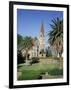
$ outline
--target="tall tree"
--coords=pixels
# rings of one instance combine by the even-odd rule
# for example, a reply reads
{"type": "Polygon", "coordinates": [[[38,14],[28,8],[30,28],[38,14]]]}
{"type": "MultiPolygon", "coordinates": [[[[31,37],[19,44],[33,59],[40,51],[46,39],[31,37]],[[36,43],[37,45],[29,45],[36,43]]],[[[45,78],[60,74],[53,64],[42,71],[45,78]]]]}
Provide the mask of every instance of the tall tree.
{"type": "Polygon", "coordinates": [[[19,33],[17,36],[17,47],[19,48],[17,48],[20,52],[22,44],[23,40],[23,38],[19,33]]]}
{"type": "Polygon", "coordinates": [[[58,17],[57,19],[53,19],[52,22],[52,24],[50,24],[51,28],[51,31],[50,29],[48,36],[49,34],[49,39],[48,40],[51,46],[51,48],[52,46],[54,50],[56,50],[60,57],[61,57],[63,50],[63,20],[60,20],[58,17]]]}
{"type": "Polygon", "coordinates": [[[18,64],[25,62],[24,61],[24,60],[20,47],[21,49],[21,45],[23,41],[23,37],[19,34],[17,36],[17,58],[18,62],[17,60],[18,64]]]}
{"type": "Polygon", "coordinates": [[[17,44],[20,45],[23,40],[23,38],[19,33],[17,36],[17,44]]]}
{"type": "Polygon", "coordinates": [[[24,37],[22,44],[22,48],[20,49],[24,49],[26,53],[26,64],[28,64],[28,59],[27,61],[28,53],[28,52],[32,47],[33,46],[32,39],[31,37],[24,37]]]}

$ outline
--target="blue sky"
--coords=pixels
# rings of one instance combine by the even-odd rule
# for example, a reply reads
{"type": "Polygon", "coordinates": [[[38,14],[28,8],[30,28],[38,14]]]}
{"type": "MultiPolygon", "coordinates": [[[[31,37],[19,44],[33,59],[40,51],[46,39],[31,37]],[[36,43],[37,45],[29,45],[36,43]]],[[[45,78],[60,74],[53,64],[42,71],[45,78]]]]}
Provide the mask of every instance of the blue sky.
{"type": "MultiPolygon", "coordinates": [[[[17,9],[17,30],[18,34],[22,35],[23,36],[27,36],[38,37],[39,35],[40,30],[42,22],[43,22],[44,27],[45,31],[45,35],[47,31],[47,35],[48,33],[48,31],[51,30],[50,24],[52,23],[52,19],[55,18],[60,17],[58,18],[63,19],[63,11],[50,11],[46,10],[48,11],[44,10],[31,10],[21,9],[17,9]]],[[[48,40],[48,37],[47,38],[48,40]]]]}

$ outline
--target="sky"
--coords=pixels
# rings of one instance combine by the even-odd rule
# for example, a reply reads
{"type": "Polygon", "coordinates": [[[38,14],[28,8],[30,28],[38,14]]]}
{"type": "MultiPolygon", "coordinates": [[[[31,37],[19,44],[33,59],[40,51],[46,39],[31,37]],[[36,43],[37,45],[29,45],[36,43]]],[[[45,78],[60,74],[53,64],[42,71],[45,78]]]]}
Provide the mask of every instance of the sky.
{"type": "Polygon", "coordinates": [[[42,22],[43,22],[45,33],[46,38],[48,39],[48,35],[47,37],[48,31],[52,30],[51,29],[50,25],[52,22],[53,18],[55,18],[60,17],[58,18],[63,19],[63,11],[52,11],[48,10],[50,11],[46,10],[33,10],[21,9],[17,9],[17,33],[25,37],[26,36],[39,37],[39,33],[41,28],[42,22]]]}

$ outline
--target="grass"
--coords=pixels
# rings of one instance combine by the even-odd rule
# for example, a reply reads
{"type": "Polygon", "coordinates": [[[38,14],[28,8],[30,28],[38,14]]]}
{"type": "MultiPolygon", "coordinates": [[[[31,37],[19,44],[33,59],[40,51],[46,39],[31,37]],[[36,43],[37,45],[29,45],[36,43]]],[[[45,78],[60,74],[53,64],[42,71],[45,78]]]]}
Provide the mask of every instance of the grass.
{"type": "Polygon", "coordinates": [[[63,75],[63,69],[55,68],[54,69],[48,70],[48,73],[51,75],[57,75],[55,76],[59,75],[63,75]]]}
{"type": "Polygon", "coordinates": [[[19,77],[19,80],[28,80],[39,79],[40,77],[41,71],[39,70],[25,70],[21,73],[23,74],[19,77]]]}
{"type": "Polygon", "coordinates": [[[49,73],[47,74],[54,75],[63,75],[63,69],[59,69],[59,68],[58,64],[41,64],[37,63],[39,64],[33,64],[29,66],[27,66],[23,64],[18,65],[18,69],[21,73],[21,74],[18,78],[18,80],[30,80],[37,79],[41,79],[41,75],[46,73],[47,72],[49,73]]]}

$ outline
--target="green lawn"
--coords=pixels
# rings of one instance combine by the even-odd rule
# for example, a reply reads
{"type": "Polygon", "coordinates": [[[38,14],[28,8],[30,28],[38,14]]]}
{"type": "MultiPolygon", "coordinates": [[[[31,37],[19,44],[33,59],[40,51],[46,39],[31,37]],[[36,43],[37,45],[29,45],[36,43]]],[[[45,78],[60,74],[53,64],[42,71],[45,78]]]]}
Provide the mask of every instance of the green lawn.
{"type": "Polygon", "coordinates": [[[44,73],[48,72],[48,74],[53,75],[62,75],[63,73],[63,69],[61,69],[63,68],[59,69],[59,65],[57,64],[44,64],[36,63],[38,64],[33,64],[29,66],[22,64],[18,65],[18,70],[21,74],[22,75],[18,76],[18,80],[30,80],[37,79],[41,79],[41,75],[46,74],[44,73]]]}

